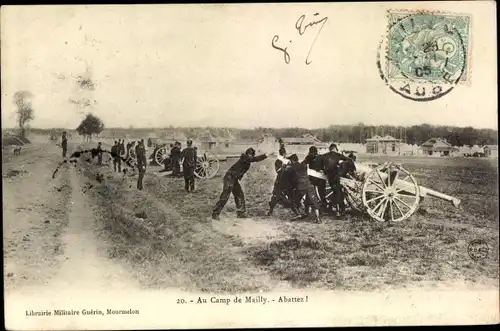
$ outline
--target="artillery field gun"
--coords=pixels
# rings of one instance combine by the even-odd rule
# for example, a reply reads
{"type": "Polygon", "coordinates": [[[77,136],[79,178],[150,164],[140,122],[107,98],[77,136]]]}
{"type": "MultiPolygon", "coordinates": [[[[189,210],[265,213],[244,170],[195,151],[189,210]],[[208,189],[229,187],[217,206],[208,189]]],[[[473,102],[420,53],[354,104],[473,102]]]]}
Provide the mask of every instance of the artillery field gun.
{"type": "MultiPolygon", "coordinates": [[[[380,165],[371,163],[359,163],[355,163],[356,169],[355,175],[348,175],[340,179],[345,195],[345,199],[348,205],[354,210],[358,212],[366,213],[373,219],[382,222],[388,221],[395,222],[400,222],[406,220],[414,214],[418,209],[424,197],[429,196],[445,200],[452,203],[456,208],[461,203],[459,199],[431,189],[418,185],[416,180],[412,174],[401,165],[389,162],[380,165]]],[[[327,180],[326,174],[308,168],[308,175],[325,180],[327,180]]],[[[285,162],[288,160],[280,158],[285,162]]]]}
{"type": "MultiPolygon", "coordinates": [[[[197,153],[197,162],[195,170],[195,177],[202,179],[209,179],[214,177],[218,173],[220,165],[218,156],[214,153],[209,151],[200,151],[198,148],[197,153]]],[[[170,154],[166,143],[156,143],[153,150],[148,159],[152,161],[152,163],[158,166],[164,166],[164,162],[170,158],[170,154]]],[[[133,142],[128,149],[126,147],[123,157],[126,158],[128,157],[136,161],[137,157],[135,150],[135,146],[136,142],[133,142]]],[[[182,161],[181,163],[181,171],[182,169],[182,161]]]]}

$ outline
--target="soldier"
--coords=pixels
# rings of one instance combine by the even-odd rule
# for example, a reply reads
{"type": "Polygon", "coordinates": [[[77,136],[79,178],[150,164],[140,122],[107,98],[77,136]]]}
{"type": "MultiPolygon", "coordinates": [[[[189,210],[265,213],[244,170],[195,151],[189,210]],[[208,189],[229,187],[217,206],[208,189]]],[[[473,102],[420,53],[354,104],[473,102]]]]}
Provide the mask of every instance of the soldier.
{"type": "Polygon", "coordinates": [[[194,191],[195,181],[195,177],[194,172],[196,165],[197,155],[197,151],[192,146],[192,140],[187,140],[187,147],[182,151],[181,156],[183,167],[183,172],[185,183],[185,189],[188,193],[194,191]]]}
{"type": "Polygon", "coordinates": [[[129,159],[130,157],[130,151],[132,147],[132,142],[127,142],[126,147],[126,158],[129,159]]]}
{"type": "MultiPolygon", "coordinates": [[[[298,206],[296,206],[294,196],[294,190],[295,186],[293,182],[293,175],[292,177],[290,169],[287,169],[287,164],[278,158],[275,162],[275,169],[277,173],[277,177],[275,181],[271,198],[269,204],[270,208],[266,216],[271,216],[275,207],[278,203],[282,204],[286,208],[291,208],[293,212],[297,215],[299,215],[298,206]]],[[[279,154],[282,158],[286,159],[286,152],[285,148],[280,148],[279,154]]]]}
{"type": "Polygon", "coordinates": [[[181,149],[181,143],[177,141],[174,144],[173,148],[171,150],[170,160],[172,168],[173,173],[171,174],[175,177],[180,177],[180,169],[181,149]]]}
{"type": "Polygon", "coordinates": [[[102,148],[102,143],[100,142],[98,142],[97,151],[98,162],[97,163],[98,165],[102,165],[102,157],[103,153],[102,148]]]}
{"type": "Polygon", "coordinates": [[[62,134],[62,143],[61,143],[63,158],[66,157],[67,151],[67,134],[65,130],[62,134]]]}
{"type": "Polygon", "coordinates": [[[307,172],[307,165],[305,161],[299,162],[296,153],[290,156],[291,163],[291,167],[293,171],[294,177],[294,182],[296,186],[297,193],[296,194],[297,201],[305,195],[306,201],[305,200],[306,209],[310,207],[312,208],[315,215],[315,221],[320,224],[321,222],[319,215],[319,210],[321,202],[319,198],[315,188],[310,181],[307,172]]]}
{"type": "MultiPolygon", "coordinates": [[[[317,171],[323,170],[322,165],[321,157],[318,153],[318,149],[314,146],[309,147],[309,152],[304,161],[309,167],[311,169],[317,171]]],[[[326,181],[322,179],[311,176],[309,176],[311,183],[317,188],[318,192],[321,202],[321,206],[323,209],[327,207],[326,194],[326,181]]]]}
{"type": "Polygon", "coordinates": [[[229,169],[226,173],[223,180],[223,190],[218,201],[213,210],[212,215],[212,219],[218,220],[220,213],[227,202],[232,192],[234,197],[237,209],[237,218],[246,218],[246,211],[244,195],[241,186],[239,182],[249,169],[252,163],[261,161],[267,158],[266,154],[255,156],[256,151],[252,148],[248,148],[240,157],[238,161],[232,166],[229,169]]]}
{"type": "Polygon", "coordinates": [[[121,139],[121,142],[119,139],[119,152],[120,156],[124,154],[126,150],[125,148],[124,139],[121,139]]]}
{"type": "Polygon", "coordinates": [[[119,152],[120,146],[119,141],[115,141],[113,146],[111,148],[111,155],[113,159],[113,163],[114,171],[116,172],[118,167],[118,172],[121,172],[121,163],[120,150],[119,152]]]}
{"type": "Polygon", "coordinates": [[[143,179],[144,175],[145,175],[147,162],[145,146],[144,145],[144,139],[140,140],[138,144],[136,145],[135,150],[137,157],[137,166],[139,173],[137,184],[137,189],[142,191],[143,187],[143,179]]]}
{"type": "Polygon", "coordinates": [[[333,194],[332,195],[333,205],[335,206],[337,217],[345,213],[345,209],[344,198],[342,188],[340,184],[339,163],[341,161],[350,161],[347,157],[337,152],[338,150],[336,144],[331,144],[329,147],[329,152],[321,156],[322,167],[328,179],[333,194]]]}

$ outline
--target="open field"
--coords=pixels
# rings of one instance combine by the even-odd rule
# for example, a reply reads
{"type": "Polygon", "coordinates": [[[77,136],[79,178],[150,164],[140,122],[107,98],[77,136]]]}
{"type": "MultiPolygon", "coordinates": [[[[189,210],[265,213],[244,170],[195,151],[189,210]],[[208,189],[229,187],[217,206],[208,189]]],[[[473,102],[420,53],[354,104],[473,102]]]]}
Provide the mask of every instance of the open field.
{"type": "MultiPolygon", "coordinates": [[[[234,203],[231,199],[217,222],[208,218],[222,188],[222,176],[233,161],[222,162],[218,175],[214,179],[196,181],[196,193],[184,194],[182,178],[158,177],[152,173],[160,167],[149,167],[143,192],[135,190],[135,177],[112,173],[112,167],[98,166],[80,161],[77,166],[64,166],[54,179],[50,178],[61,150],[53,145],[35,143],[20,156],[3,162],[3,175],[12,170],[25,170],[4,180],[4,229],[4,249],[6,260],[7,288],[15,288],[36,278],[45,284],[58,279],[57,270],[69,270],[77,267],[63,258],[72,254],[71,243],[60,233],[92,233],[79,242],[86,249],[82,258],[94,258],[95,251],[99,251],[100,266],[111,275],[122,269],[132,283],[144,288],[177,288],[209,292],[264,291],[285,288],[309,288],[369,291],[408,287],[450,285],[464,283],[498,288],[498,197],[496,160],[407,157],[395,157],[390,160],[403,163],[421,185],[458,197],[463,201],[458,210],[447,203],[430,197],[426,198],[419,212],[409,220],[399,224],[382,224],[360,216],[350,216],[338,221],[325,216],[325,224],[318,225],[306,220],[291,222],[291,212],[278,208],[274,217],[265,217],[275,175],[271,159],[253,165],[242,181],[250,218],[236,220],[234,203]],[[481,262],[472,261],[467,252],[468,243],[474,239],[484,239],[490,247],[488,258],[481,262]],[[15,262],[28,260],[28,253],[35,267],[23,266],[15,262]],[[19,208],[30,208],[30,213],[18,220],[19,208]],[[36,231],[36,242],[24,240],[23,236],[36,231]],[[104,182],[95,181],[97,171],[104,174],[104,182]],[[49,223],[43,223],[42,218],[52,217],[49,223]],[[53,272],[40,272],[49,267],[53,272]],[[39,184],[33,187],[33,179],[39,184]]],[[[358,161],[387,161],[384,157],[359,155],[358,161]]]]}

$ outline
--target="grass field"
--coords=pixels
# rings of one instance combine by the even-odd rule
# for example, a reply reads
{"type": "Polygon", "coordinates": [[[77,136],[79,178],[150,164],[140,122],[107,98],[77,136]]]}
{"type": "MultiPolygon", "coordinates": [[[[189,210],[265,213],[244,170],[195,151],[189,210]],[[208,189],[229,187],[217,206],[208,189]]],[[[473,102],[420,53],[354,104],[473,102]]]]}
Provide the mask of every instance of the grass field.
{"type": "MultiPolygon", "coordinates": [[[[419,184],[460,198],[463,202],[458,209],[440,199],[426,198],[421,208],[410,220],[397,224],[379,223],[362,216],[349,216],[342,220],[333,220],[325,216],[326,223],[318,225],[308,221],[290,221],[290,211],[278,209],[274,217],[266,217],[267,205],[275,175],[271,159],[253,165],[242,181],[248,207],[249,219],[236,219],[234,202],[230,200],[219,221],[212,221],[209,217],[222,187],[222,176],[233,161],[223,162],[217,176],[209,180],[198,180],[196,192],[192,194],[183,193],[183,179],[160,177],[150,173],[156,169],[150,167],[146,176],[144,192],[135,190],[135,178],[113,174],[110,168],[96,168],[87,164],[86,177],[93,178],[96,171],[106,173],[105,183],[92,191],[94,197],[102,235],[113,240],[113,246],[109,251],[109,256],[132,265],[137,278],[144,287],[155,288],[180,287],[184,289],[217,292],[251,291],[293,287],[356,290],[377,290],[387,288],[447,283],[462,281],[498,287],[498,201],[496,160],[408,157],[391,157],[394,162],[400,162],[413,173],[419,184]],[[468,243],[474,239],[483,239],[488,243],[490,250],[487,260],[478,262],[471,259],[467,252],[468,243]]],[[[388,158],[359,155],[358,161],[387,161],[388,158]]]]}

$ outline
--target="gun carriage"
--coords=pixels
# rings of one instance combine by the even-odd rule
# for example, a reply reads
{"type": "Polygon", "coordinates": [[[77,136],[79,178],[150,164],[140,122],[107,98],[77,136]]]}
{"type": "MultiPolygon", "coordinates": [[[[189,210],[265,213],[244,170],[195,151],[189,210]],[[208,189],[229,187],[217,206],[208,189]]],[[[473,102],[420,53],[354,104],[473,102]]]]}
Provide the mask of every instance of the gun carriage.
{"type": "MultiPolygon", "coordinates": [[[[345,173],[341,176],[340,180],[346,203],[352,210],[362,213],[367,213],[372,219],[382,222],[388,221],[395,222],[400,222],[408,219],[418,210],[419,206],[425,197],[429,196],[441,199],[450,202],[456,207],[461,203],[459,199],[431,189],[423,186],[419,186],[414,176],[406,169],[402,165],[390,162],[382,164],[353,162],[356,168],[355,171],[345,173]]],[[[308,169],[308,175],[327,181],[327,176],[322,172],[308,169]]],[[[327,199],[330,199],[332,195],[331,189],[327,187],[327,199]]]]}
{"type": "MultiPolygon", "coordinates": [[[[203,151],[197,150],[197,161],[195,171],[195,177],[202,179],[209,179],[214,177],[218,173],[220,166],[218,157],[215,153],[208,151],[203,151]]],[[[149,158],[154,165],[160,166],[164,166],[165,161],[167,161],[167,169],[171,171],[171,166],[169,161],[170,157],[170,153],[167,148],[168,147],[166,143],[162,143],[156,142],[152,144],[148,143],[149,147],[154,147],[153,151],[150,155],[149,158]]],[[[136,142],[135,141],[125,153],[124,158],[130,158],[136,161],[137,157],[135,150],[135,146],[136,142]]],[[[182,160],[181,162],[181,171],[182,169],[182,160]]]]}

